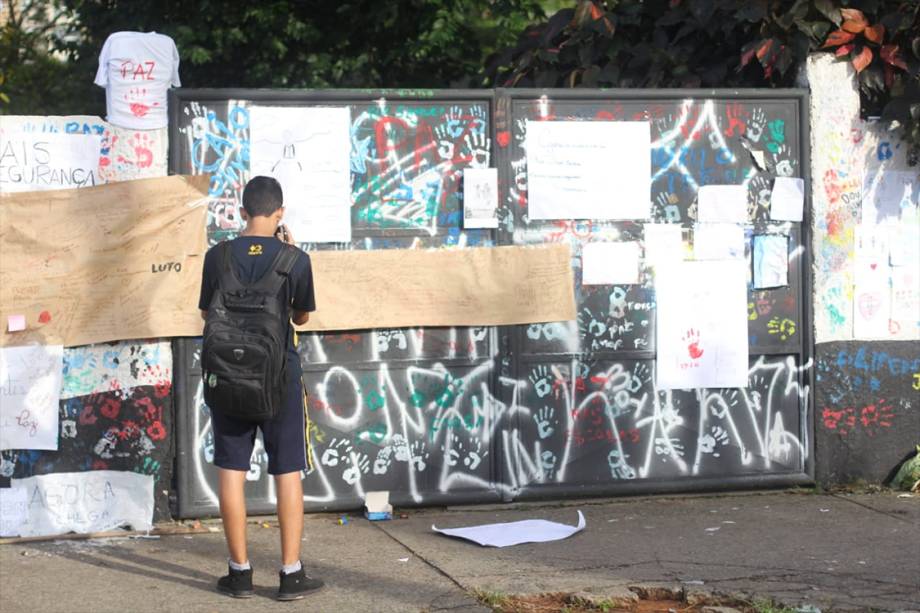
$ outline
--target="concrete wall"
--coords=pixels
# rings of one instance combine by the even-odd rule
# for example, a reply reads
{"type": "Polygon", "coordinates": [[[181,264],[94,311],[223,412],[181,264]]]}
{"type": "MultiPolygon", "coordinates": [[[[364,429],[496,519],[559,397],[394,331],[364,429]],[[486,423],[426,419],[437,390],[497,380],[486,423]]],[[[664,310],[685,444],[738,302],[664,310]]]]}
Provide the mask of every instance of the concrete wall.
{"type": "Polygon", "coordinates": [[[907,167],[906,147],[879,122],[861,120],[859,114],[859,99],[853,67],[824,54],[810,58],[806,72],[811,90],[813,203],[814,305],[816,339],[816,470],[819,483],[830,484],[864,479],[871,482],[884,481],[920,440],[920,410],[917,391],[920,387],[920,254],[918,192],[920,188],[920,167],[907,167]]]}

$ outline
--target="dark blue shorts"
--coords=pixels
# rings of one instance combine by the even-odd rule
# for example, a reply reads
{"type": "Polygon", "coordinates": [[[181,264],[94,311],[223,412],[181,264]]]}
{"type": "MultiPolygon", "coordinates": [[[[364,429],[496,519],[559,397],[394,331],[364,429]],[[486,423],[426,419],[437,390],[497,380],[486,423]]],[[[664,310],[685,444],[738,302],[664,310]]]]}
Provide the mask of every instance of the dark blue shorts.
{"type": "Polygon", "coordinates": [[[289,374],[281,410],[274,419],[260,423],[242,422],[222,415],[219,410],[211,410],[211,421],[214,438],[214,465],[224,469],[250,471],[250,460],[254,446],[257,428],[262,430],[263,442],[269,459],[268,472],[275,475],[305,470],[307,466],[305,406],[300,367],[294,366],[289,374]]]}

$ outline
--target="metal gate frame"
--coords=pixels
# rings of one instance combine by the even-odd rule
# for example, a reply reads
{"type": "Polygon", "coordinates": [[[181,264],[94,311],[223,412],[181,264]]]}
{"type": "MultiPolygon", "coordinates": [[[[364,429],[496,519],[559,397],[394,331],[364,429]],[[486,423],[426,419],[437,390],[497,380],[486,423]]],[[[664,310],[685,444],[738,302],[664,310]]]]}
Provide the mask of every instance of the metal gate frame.
{"type": "MultiPolygon", "coordinates": [[[[511,181],[510,148],[497,148],[497,114],[509,122],[514,101],[540,99],[567,101],[670,101],[687,99],[728,101],[791,100],[796,102],[801,175],[806,181],[805,217],[797,229],[802,247],[797,311],[801,334],[797,357],[800,365],[799,382],[807,391],[805,406],[800,407],[802,433],[807,435],[804,472],[658,480],[654,478],[583,486],[561,484],[529,486],[512,495],[495,488],[488,492],[458,494],[426,492],[425,506],[584,496],[601,496],[761,488],[812,484],[814,480],[814,376],[812,370],[814,350],[811,295],[813,290],[811,262],[810,143],[808,92],[802,89],[760,90],[675,89],[645,90],[500,89],[490,90],[316,90],[180,89],[169,92],[169,171],[176,174],[181,157],[179,126],[180,104],[189,101],[223,103],[232,100],[280,106],[292,106],[367,103],[383,98],[389,102],[488,102],[490,109],[491,165],[498,168],[500,186],[511,181]]],[[[214,506],[192,499],[190,474],[196,443],[190,419],[194,407],[195,385],[200,375],[192,366],[193,339],[174,340],[174,389],[177,411],[176,427],[178,516],[199,517],[216,512],[214,506]]],[[[523,354],[521,337],[525,326],[492,327],[488,343],[497,361],[489,379],[494,396],[505,402],[511,399],[501,395],[500,376],[510,376],[520,380],[522,362],[528,359],[535,361],[573,357],[577,354],[523,354]]],[[[354,229],[352,239],[420,236],[418,231],[411,229],[354,229]]],[[[320,505],[305,504],[306,510],[341,510],[357,508],[361,503],[355,496],[320,505]]],[[[609,352],[616,359],[653,359],[656,352],[652,349],[609,352]]],[[[489,232],[494,245],[514,244],[511,235],[499,229],[489,232]]],[[[492,483],[501,483],[504,470],[501,461],[493,461],[490,472],[492,483]]],[[[451,366],[474,366],[483,360],[435,360],[451,366]]],[[[274,512],[273,504],[250,504],[251,513],[274,512]]],[[[498,458],[500,442],[497,436],[490,441],[491,458],[498,458]]],[[[304,371],[320,372],[330,366],[304,364],[304,371]]],[[[413,503],[396,495],[393,502],[407,507],[413,503]]],[[[354,363],[358,369],[375,365],[367,361],[354,363]]],[[[788,350],[771,352],[789,356],[788,350]]],[[[769,350],[752,355],[772,355],[769,350]]],[[[445,236],[440,227],[435,236],[445,236]]]]}

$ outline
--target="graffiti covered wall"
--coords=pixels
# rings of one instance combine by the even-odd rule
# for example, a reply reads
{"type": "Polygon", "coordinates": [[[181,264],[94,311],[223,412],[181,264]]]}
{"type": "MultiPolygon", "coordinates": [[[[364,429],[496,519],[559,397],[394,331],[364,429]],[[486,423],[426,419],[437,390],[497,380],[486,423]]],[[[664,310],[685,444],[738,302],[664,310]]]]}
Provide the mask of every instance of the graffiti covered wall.
{"type": "Polygon", "coordinates": [[[823,55],[810,58],[806,71],[812,91],[812,120],[814,292],[817,373],[816,412],[817,479],[828,484],[865,480],[878,483],[886,478],[920,441],[920,408],[918,401],[920,363],[920,170],[907,164],[906,147],[879,122],[860,119],[855,75],[850,64],[823,55]]]}
{"type": "MultiPolygon", "coordinates": [[[[811,457],[808,415],[810,398],[801,306],[803,254],[799,224],[768,222],[769,190],[773,176],[801,176],[803,160],[798,99],[621,101],[515,100],[499,92],[494,108],[489,94],[409,93],[388,92],[386,98],[298,100],[299,105],[348,105],[351,113],[352,243],[305,246],[309,249],[461,248],[476,245],[564,242],[572,246],[576,277],[581,278],[581,245],[592,241],[642,236],[642,223],[577,221],[529,223],[526,217],[526,162],[523,151],[525,119],[547,117],[579,121],[643,117],[653,125],[654,220],[681,224],[689,233],[700,184],[741,183],[748,189],[747,251],[753,233],[776,232],[791,235],[789,286],[749,293],[749,388],[666,391],[654,387],[655,297],[648,269],[636,286],[575,286],[580,311],[578,321],[503,328],[400,329],[302,335],[299,345],[308,393],[312,462],[305,479],[305,502],[311,509],[356,507],[366,491],[389,489],[396,504],[439,504],[543,496],[564,491],[624,491],[639,484],[652,490],[668,485],[686,488],[742,483],[748,477],[785,483],[804,478],[811,457]],[[462,169],[499,167],[500,226],[497,232],[462,228],[462,169]],[[749,147],[763,155],[764,168],[756,166],[749,147]]],[[[213,242],[236,235],[241,226],[237,211],[242,187],[249,176],[249,109],[256,104],[275,104],[268,93],[261,99],[208,99],[180,91],[170,167],[176,172],[212,173],[209,234],[213,242]]],[[[216,509],[216,481],[209,413],[201,398],[197,346],[189,343],[182,353],[187,415],[180,415],[179,478],[180,512],[186,515],[213,514],[216,509]]],[[[272,509],[274,494],[262,443],[257,443],[246,482],[251,509],[272,509]]]]}

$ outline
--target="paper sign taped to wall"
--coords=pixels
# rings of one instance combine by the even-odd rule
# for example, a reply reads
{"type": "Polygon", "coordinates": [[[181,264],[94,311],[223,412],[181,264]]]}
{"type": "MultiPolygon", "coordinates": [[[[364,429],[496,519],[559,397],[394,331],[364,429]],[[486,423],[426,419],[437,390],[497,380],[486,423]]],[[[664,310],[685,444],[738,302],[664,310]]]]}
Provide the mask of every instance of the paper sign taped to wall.
{"type": "Polygon", "coordinates": [[[650,216],[651,156],[650,124],[646,122],[612,121],[528,121],[526,125],[526,139],[528,190],[528,214],[530,219],[646,219],[650,216]]]}
{"type": "Polygon", "coordinates": [[[38,321],[43,312],[47,322],[16,334],[0,334],[0,345],[48,344],[79,345],[113,340],[201,335],[203,327],[198,308],[202,264],[206,250],[207,176],[190,177],[176,176],[114,183],[85,189],[0,195],[0,313],[24,313],[29,321],[38,321]]]}
{"type": "Polygon", "coordinates": [[[10,315],[7,318],[7,332],[16,332],[23,331],[27,328],[25,316],[20,314],[10,315]]]}
{"type": "Polygon", "coordinates": [[[788,285],[788,235],[754,235],[753,240],[753,288],[762,289],[782,287],[788,285]]]}
{"type": "Polygon", "coordinates": [[[463,170],[463,228],[498,228],[497,208],[498,202],[497,168],[468,168],[463,170]]]}
{"type": "Polygon", "coordinates": [[[684,262],[656,269],[655,282],[657,309],[656,386],[660,389],[747,387],[748,359],[747,296],[747,266],[743,260],[684,262]]]}
{"type": "Polygon", "coordinates": [[[745,238],[744,229],[741,225],[726,223],[699,223],[694,226],[693,247],[695,260],[716,260],[739,259],[744,257],[745,249],[745,238]]]}
{"type": "Polygon", "coordinates": [[[0,398],[0,449],[37,449],[58,450],[58,431],[59,403],[63,380],[63,347],[59,345],[48,346],[31,345],[19,347],[0,347],[0,398]]]}
{"type": "Polygon", "coordinates": [[[644,238],[645,260],[647,264],[654,267],[671,262],[677,262],[683,260],[685,252],[682,236],[682,227],[678,224],[644,224],[643,228],[644,238]]]}
{"type": "Polygon", "coordinates": [[[252,176],[265,175],[274,177],[281,183],[284,199],[286,222],[297,241],[304,243],[317,242],[347,242],[351,240],[351,193],[350,160],[351,143],[350,132],[351,121],[349,107],[274,107],[252,106],[250,110],[250,163],[252,176]]]}
{"type": "Polygon", "coordinates": [[[593,242],[584,245],[582,251],[582,285],[590,285],[635,284],[639,283],[639,242],[593,242]]]}
{"type": "Polygon", "coordinates": [[[317,309],[304,329],[314,331],[431,326],[501,325],[575,320],[574,286],[570,246],[554,244],[543,246],[521,246],[428,250],[400,249],[369,251],[311,251],[317,309]]]}
{"type": "Polygon", "coordinates": [[[699,188],[698,195],[698,222],[745,223],[748,217],[747,210],[748,191],[745,185],[704,185],[699,188]]]}
{"type": "Polygon", "coordinates": [[[803,218],[805,191],[804,178],[777,177],[774,181],[771,197],[771,205],[770,216],[771,220],[802,222],[803,218]]]}
{"type": "Polygon", "coordinates": [[[28,517],[20,527],[20,537],[62,534],[70,532],[83,533],[101,532],[127,526],[139,531],[151,530],[154,507],[154,476],[124,471],[101,470],[84,472],[56,473],[21,479],[11,479],[12,487],[26,491],[28,517]]]}
{"type": "Polygon", "coordinates": [[[98,176],[101,136],[89,134],[69,134],[38,132],[12,132],[3,129],[0,133],[0,191],[4,193],[89,187],[101,183],[98,176]]]}

